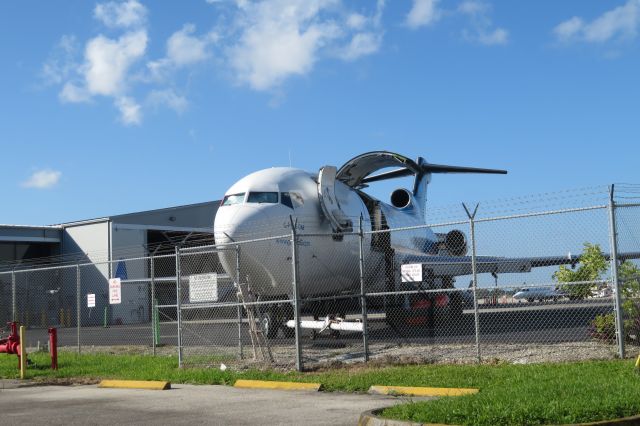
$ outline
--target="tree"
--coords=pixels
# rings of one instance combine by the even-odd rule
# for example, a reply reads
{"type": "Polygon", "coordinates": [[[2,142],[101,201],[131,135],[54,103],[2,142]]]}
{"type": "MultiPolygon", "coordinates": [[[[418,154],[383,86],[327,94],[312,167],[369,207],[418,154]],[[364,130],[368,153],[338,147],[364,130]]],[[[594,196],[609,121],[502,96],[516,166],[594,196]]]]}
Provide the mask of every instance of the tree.
{"type": "Polygon", "coordinates": [[[553,279],[560,283],[564,283],[559,288],[571,299],[582,299],[591,295],[593,284],[592,282],[602,280],[602,276],[608,269],[608,263],[598,244],[585,243],[583,252],[580,258],[580,266],[576,269],[569,268],[564,265],[560,266],[558,271],[553,274],[553,279]],[[578,282],[580,284],[568,284],[578,282]]]}
{"type": "Polygon", "coordinates": [[[621,289],[623,316],[623,320],[625,328],[626,340],[635,340],[636,342],[640,340],[640,268],[632,262],[628,260],[621,264],[618,269],[619,285],[621,289]]]}

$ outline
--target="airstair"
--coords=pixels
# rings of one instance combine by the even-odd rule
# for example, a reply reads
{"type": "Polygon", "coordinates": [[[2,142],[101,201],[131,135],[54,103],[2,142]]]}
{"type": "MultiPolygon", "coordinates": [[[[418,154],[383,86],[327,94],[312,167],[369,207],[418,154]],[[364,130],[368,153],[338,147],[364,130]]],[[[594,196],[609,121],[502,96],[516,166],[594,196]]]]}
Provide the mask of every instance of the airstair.
{"type": "Polygon", "coordinates": [[[256,297],[251,291],[248,283],[238,285],[238,291],[237,295],[243,306],[246,312],[253,351],[254,360],[264,360],[262,361],[273,363],[273,357],[268,342],[261,325],[263,321],[256,321],[262,318],[256,304],[256,297]]]}

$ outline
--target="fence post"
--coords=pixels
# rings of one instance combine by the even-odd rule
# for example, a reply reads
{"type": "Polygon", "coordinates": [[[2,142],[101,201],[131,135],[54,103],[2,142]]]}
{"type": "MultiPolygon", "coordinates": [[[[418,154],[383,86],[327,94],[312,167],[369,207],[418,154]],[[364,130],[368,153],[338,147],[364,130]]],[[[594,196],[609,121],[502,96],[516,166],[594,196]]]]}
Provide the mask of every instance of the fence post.
{"type": "Polygon", "coordinates": [[[156,356],[156,347],[158,343],[158,331],[157,327],[158,325],[156,316],[157,314],[156,309],[155,282],[155,267],[153,254],[150,258],[150,275],[151,297],[151,306],[152,340],[152,350],[153,356],[156,356]]]}
{"type": "Polygon", "coordinates": [[[236,299],[238,304],[237,307],[238,329],[238,339],[239,359],[244,359],[243,353],[242,334],[242,308],[240,305],[240,299],[238,293],[240,290],[240,279],[241,275],[240,266],[240,246],[236,244],[236,299]]]}
{"type": "Polygon", "coordinates": [[[611,253],[610,257],[611,267],[611,271],[615,294],[615,304],[616,330],[618,345],[619,357],[624,360],[625,354],[625,338],[624,325],[622,311],[622,301],[621,288],[619,284],[618,269],[617,226],[616,225],[615,214],[614,185],[610,185],[609,214],[609,232],[611,253]]]}
{"type": "Polygon", "coordinates": [[[17,300],[16,289],[17,291],[16,279],[15,270],[12,270],[11,276],[12,282],[12,320],[13,322],[17,321],[17,300]]]}
{"type": "Polygon", "coordinates": [[[302,351],[300,341],[300,305],[298,283],[298,271],[297,248],[296,222],[294,223],[292,216],[290,216],[291,232],[292,260],[292,282],[294,305],[295,338],[296,352],[296,366],[298,371],[303,371],[302,351]]]}
{"type": "Polygon", "coordinates": [[[81,279],[80,266],[76,264],[76,305],[77,313],[76,311],[77,331],[77,349],[79,355],[81,352],[81,279]]]}
{"type": "Polygon", "coordinates": [[[367,311],[366,292],[364,274],[364,249],[363,218],[361,214],[359,221],[359,264],[360,276],[361,298],[362,321],[363,331],[364,362],[369,362],[368,331],[367,311]]]}
{"type": "Polygon", "coordinates": [[[469,219],[472,254],[472,270],[473,282],[474,312],[475,334],[477,357],[478,364],[482,361],[479,334],[479,313],[478,308],[477,285],[477,276],[476,253],[475,226],[475,221],[474,221],[479,205],[477,203],[472,213],[470,211],[464,203],[463,204],[464,209],[469,219]]]}
{"type": "Polygon", "coordinates": [[[177,328],[178,350],[178,360],[179,368],[182,368],[183,364],[182,337],[182,329],[181,306],[181,272],[180,249],[177,245],[175,248],[175,253],[176,285],[176,308],[177,328]]]}

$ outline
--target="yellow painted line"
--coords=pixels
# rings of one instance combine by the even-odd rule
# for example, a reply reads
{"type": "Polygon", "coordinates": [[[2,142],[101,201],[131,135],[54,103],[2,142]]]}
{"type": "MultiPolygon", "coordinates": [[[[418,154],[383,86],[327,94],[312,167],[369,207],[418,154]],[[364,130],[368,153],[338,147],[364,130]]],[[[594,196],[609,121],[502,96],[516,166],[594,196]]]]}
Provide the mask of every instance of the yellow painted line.
{"type": "Polygon", "coordinates": [[[478,393],[480,389],[466,388],[444,388],[422,387],[389,386],[382,386],[379,385],[375,386],[370,386],[369,393],[389,395],[423,396],[428,397],[455,396],[460,396],[478,393]]]}
{"type": "Polygon", "coordinates": [[[296,390],[319,391],[321,387],[321,383],[310,383],[288,382],[271,381],[249,380],[240,379],[235,381],[234,387],[243,388],[264,389],[287,390],[296,390]]]}
{"type": "Polygon", "coordinates": [[[167,390],[172,388],[170,382],[164,381],[146,381],[124,380],[102,380],[99,385],[100,388],[118,388],[135,389],[158,390],[167,390]]]}

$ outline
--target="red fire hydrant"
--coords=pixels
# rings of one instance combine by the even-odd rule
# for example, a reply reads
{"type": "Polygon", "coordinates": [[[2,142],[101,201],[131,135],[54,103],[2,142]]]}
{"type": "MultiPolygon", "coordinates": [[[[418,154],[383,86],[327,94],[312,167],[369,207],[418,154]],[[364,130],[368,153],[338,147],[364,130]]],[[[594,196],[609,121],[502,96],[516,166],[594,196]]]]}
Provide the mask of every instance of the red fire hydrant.
{"type": "Polygon", "coordinates": [[[18,332],[18,327],[17,322],[12,322],[8,323],[11,329],[10,335],[6,338],[0,339],[0,353],[14,354],[18,356],[18,364],[20,367],[20,338],[18,332]]]}

